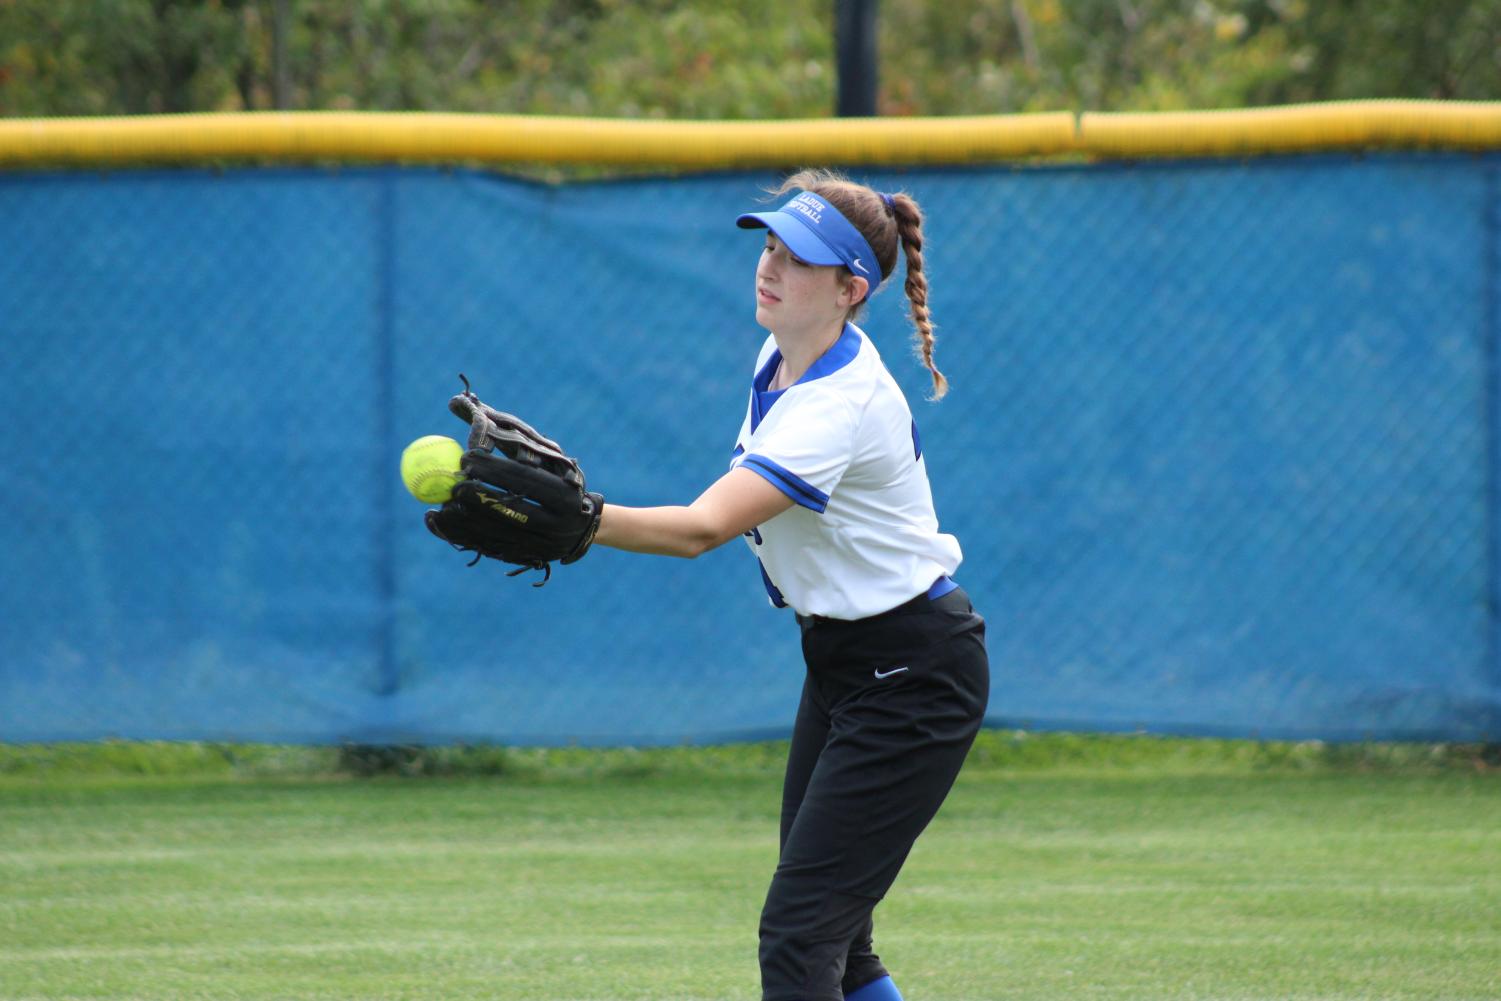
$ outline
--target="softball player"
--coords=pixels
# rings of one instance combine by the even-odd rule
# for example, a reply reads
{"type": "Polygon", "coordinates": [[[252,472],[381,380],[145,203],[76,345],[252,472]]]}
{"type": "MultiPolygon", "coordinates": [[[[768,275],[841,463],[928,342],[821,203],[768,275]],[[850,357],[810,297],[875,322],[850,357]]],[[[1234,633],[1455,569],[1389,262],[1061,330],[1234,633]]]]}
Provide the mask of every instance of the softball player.
{"type": "Polygon", "coordinates": [[[595,543],[634,551],[692,557],[742,534],[756,557],[770,601],[796,612],[807,670],[784,781],[779,859],[759,925],[763,1001],[900,1001],[900,994],[872,948],[872,910],[890,887],[913,844],[944,800],[980,727],[990,688],[983,621],[951,577],[962,557],[957,540],[939,532],[918,432],[904,397],[867,336],[850,320],[893,270],[901,247],[906,255],[906,289],[921,354],[940,397],[948,387],[936,367],[922,258],[922,215],[907,194],[882,194],[823,170],[791,176],[777,194],[796,193],[777,210],[739,216],[738,226],[767,230],[755,283],[757,321],[770,331],[757,359],[747,412],[728,472],[688,507],[631,508],[605,503],[595,543]]]}

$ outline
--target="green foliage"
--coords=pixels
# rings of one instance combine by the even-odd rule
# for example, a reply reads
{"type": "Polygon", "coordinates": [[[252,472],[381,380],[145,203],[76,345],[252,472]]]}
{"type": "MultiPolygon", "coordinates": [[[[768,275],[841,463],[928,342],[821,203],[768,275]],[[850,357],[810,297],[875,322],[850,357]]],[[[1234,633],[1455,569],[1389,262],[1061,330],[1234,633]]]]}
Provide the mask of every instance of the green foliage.
{"type": "Polygon", "coordinates": [[[43,781],[73,777],[117,777],[121,778],[307,776],[333,773],[338,764],[337,749],[280,745],[114,740],[85,743],[0,745],[0,778],[11,777],[43,781]]]}
{"type": "Polygon", "coordinates": [[[250,58],[240,28],[247,4],[238,0],[88,0],[11,0],[0,4],[0,110],[6,114],[61,115],[181,112],[224,108],[234,87],[234,72],[250,58]]]}
{"type": "Polygon", "coordinates": [[[1132,111],[1226,108],[1265,104],[1365,98],[1501,99],[1501,6],[1486,0],[1443,0],[1437,3],[1289,0],[984,0],[942,6],[918,0],[888,0],[883,5],[883,111],[888,114],[948,114],[1056,110],[1132,111]]]}
{"type": "MultiPolygon", "coordinates": [[[[657,776],[780,778],[788,748],[785,740],[710,746],[591,748],[516,748],[494,745],[346,745],[338,747],[146,741],[105,741],[38,745],[0,745],[0,781],[9,778],[28,784],[88,779],[189,778],[211,779],[310,778],[498,778],[523,784],[556,780],[635,779],[657,776]]],[[[1150,773],[1237,775],[1375,772],[1424,775],[1450,772],[1487,774],[1501,770],[1501,745],[1290,742],[1160,737],[1140,734],[1054,733],[990,729],[980,734],[966,764],[965,775],[1150,773]]]]}
{"type": "MultiPolygon", "coordinates": [[[[23,116],[288,109],[428,110],[689,119],[820,117],[832,113],[836,81],[832,1],[738,0],[0,0],[0,115],[23,116]]],[[[1501,6],[1489,0],[1031,0],[885,0],[880,7],[880,108],[885,115],[953,115],[1045,110],[1155,110],[1382,97],[1501,99],[1501,6]]]]}
{"type": "Polygon", "coordinates": [[[1249,12],[1254,31],[1280,34],[1296,72],[1265,77],[1249,96],[1258,103],[1271,103],[1392,96],[1441,99],[1494,100],[1501,96],[1501,4],[1468,0],[1320,0],[1242,3],[1249,12]]]}
{"type": "Polygon", "coordinates": [[[0,86],[0,115],[51,115],[273,108],[280,88],[289,109],[419,110],[638,117],[715,118],[788,117],[819,114],[832,103],[832,5],[775,0],[754,5],[611,0],[280,0],[197,2],[188,0],[0,0],[0,86]]]}

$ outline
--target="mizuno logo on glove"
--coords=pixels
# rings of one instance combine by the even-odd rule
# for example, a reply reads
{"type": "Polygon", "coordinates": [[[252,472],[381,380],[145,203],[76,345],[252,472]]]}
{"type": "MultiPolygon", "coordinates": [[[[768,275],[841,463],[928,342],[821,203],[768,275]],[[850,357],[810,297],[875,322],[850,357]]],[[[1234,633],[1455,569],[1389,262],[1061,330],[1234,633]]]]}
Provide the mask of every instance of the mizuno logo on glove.
{"type": "Polygon", "coordinates": [[[496,498],[482,492],[477,495],[480,502],[500,514],[524,524],[530,520],[528,515],[510,508],[496,498]]]}

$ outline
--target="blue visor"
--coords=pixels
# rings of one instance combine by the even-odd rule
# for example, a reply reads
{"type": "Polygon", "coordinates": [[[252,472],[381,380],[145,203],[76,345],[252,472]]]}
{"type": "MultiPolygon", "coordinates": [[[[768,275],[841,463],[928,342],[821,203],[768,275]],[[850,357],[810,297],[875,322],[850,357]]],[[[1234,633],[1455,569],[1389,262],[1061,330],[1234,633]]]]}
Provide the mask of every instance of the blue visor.
{"type": "Polygon", "coordinates": [[[771,212],[742,214],[735,221],[740,228],[769,228],[795,257],[809,264],[825,266],[842,265],[868,282],[867,299],[883,279],[875,254],[859,230],[829,203],[811,192],[801,191],[778,210],[771,212]]]}

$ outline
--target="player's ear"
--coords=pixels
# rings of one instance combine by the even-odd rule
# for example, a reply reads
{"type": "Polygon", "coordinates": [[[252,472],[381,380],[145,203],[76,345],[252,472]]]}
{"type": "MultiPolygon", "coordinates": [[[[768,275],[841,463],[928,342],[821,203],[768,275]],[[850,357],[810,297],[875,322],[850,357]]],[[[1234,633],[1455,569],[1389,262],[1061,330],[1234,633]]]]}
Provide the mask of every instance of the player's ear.
{"type": "Polygon", "coordinates": [[[852,307],[863,301],[870,285],[867,280],[857,275],[847,274],[844,279],[840,293],[840,305],[847,309],[852,307]]]}

